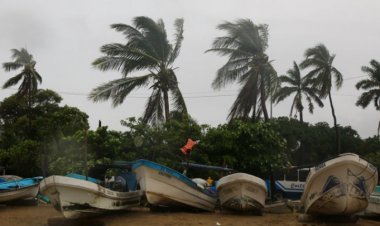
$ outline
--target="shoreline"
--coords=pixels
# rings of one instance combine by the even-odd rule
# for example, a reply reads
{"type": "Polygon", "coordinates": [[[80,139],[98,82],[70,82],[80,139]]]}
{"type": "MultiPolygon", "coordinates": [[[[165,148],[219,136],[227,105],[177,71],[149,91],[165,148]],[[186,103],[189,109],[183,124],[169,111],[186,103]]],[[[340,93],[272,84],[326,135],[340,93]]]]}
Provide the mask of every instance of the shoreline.
{"type": "Polygon", "coordinates": [[[0,212],[1,226],[75,226],[79,225],[84,226],[123,226],[142,225],[151,226],[155,225],[170,226],[180,225],[185,226],[217,225],[224,226],[247,226],[251,225],[260,226],[273,226],[277,225],[290,226],[315,225],[344,225],[367,226],[376,226],[380,225],[379,217],[377,220],[360,218],[356,223],[339,223],[327,224],[323,222],[303,223],[297,221],[297,213],[283,213],[279,214],[269,213],[264,213],[262,217],[246,213],[245,214],[221,211],[192,213],[188,212],[152,212],[147,208],[135,208],[131,210],[112,213],[95,217],[90,219],[79,220],[67,220],[57,211],[50,205],[40,204],[37,206],[0,206],[0,212]]]}

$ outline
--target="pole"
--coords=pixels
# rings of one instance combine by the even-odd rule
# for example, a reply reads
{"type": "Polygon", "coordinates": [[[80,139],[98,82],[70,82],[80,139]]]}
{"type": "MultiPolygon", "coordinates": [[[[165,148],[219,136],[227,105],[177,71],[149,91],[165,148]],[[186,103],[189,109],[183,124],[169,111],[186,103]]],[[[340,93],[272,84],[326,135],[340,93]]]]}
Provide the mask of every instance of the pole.
{"type": "Polygon", "coordinates": [[[87,158],[87,145],[88,147],[87,142],[87,134],[88,130],[86,128],[85,133],[85,138],[84,136],[85,140],[85,170],[86,182],[88,179],[88,173],[87,158]]]}

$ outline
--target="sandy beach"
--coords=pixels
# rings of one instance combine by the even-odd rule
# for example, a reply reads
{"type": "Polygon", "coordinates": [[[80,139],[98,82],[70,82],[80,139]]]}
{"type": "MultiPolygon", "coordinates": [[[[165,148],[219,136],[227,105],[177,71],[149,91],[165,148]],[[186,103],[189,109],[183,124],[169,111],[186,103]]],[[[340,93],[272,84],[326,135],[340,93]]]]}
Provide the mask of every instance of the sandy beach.
{"type": "Polygon", "coordinates": [[[39,205],[37,206],[0,206],[0,226],[45,226],[49,225],[60,226],[75,226],[79,225],[84,226],[126,226],[139,225],[154,226],[158,225],[167,226],[247,226],[249,225],[262,226],[282,225],[287,226],[336,225],[376,226],[380,225],[380,219],[359,219],[355,224],[339,223],[298,223],[296,213],[276,214],[266,213],[262,216],[256,216],[248,214],[240,214],[216,211],[215,213],[204,212],[200,213],[174,212],[150,212],[148,208],[140,208],[129,211],[124,211],[81,221],[68,221],[63,218],[61,214],[50,205],[39,205]]]}

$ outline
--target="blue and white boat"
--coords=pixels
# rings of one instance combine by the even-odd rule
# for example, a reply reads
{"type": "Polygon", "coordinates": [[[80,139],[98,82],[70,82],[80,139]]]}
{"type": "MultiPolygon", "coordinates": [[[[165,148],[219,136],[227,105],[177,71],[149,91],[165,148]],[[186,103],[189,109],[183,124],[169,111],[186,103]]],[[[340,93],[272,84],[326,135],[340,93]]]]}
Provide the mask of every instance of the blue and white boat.
{"type": "Polygon", "coordinates": [[[312,168],[307,179],[303,195],[301,199],[301,204],[304,208],[306,214],[315,215],[322,215],[349,216],[365,210],[367,208],[370,195],[374,190],[378,181],[378,175],[377,168],[357,155],[352,153],[344,153],[337,157],[324,162],[312,168]]]}
{"type": "Polygon", "coordinates": [[[137,160],[131,169],[136,173],[137,180],[141,188],[144,192],[148,203],[153,207],[191,207],[208,211],[214,211],[217,200],[217,194],[213,192],[206,186],[202,183],[197,183],[179,172],[165,166],[146,160],[137,160]]]}
{"type": "Polygon", "coordinates": [[[367,215],[371,215],[380,216],[380,186],[376,186],[375,190],[371,195],[369,199],[369,203],[367,209],[365,210],[365,214],[367,215]]]}
{"type": "Polygon", "coordinates": [[[120,189],[116,190],[112,190],[102,185],[100,180],[93,178],[77,174],[70,174],[63,176],[55,175],[48,177],[41,181],[40,186],[40,192],[49,198],[54,207],[63,214],[65,218],[72,219],[82,218],[115,210],[122,210],[139,206],[142,192],[138,190],[128,188],[125,186],[120,186],[120,189]]]}
{"type": "Polygon", "coordinates": [[[40,177],[26,178],[22,178],[17,176],[9,175],[2,175],[0,178],[0,203],[4,203],[19,200],[34,198],[37,196],[39,189],[39,183],[44,178],[40,177]]]}

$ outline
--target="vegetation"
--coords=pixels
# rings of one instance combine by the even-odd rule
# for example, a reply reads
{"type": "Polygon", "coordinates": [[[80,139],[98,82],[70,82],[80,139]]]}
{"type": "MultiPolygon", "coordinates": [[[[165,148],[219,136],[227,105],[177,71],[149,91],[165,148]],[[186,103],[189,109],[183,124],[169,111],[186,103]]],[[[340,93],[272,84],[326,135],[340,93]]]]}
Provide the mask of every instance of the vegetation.
{"type": "Polygon", "coordinates": [[[31,114],[30,116],[32,96],[36,92],[38,87],[38,83],[42,83],[42,78],[35,68],[36,62],[34,60],[32,55],[28,53],[26,49],[22,48],[22,50],[12,49],[12,58],[15,61],[3,63],[3,67],[6,72],[8,72],[22,68],[21,72],[11,78],[7,80],[3,86],[4,89],[15,85],[22,81],[18,89],[17,95],[21,97],[27,97],[28,109],[28,119],[29,125],[28,129],[31,134],[31,114]]]}
{"type": "Polygon", "coordinates": [[[308,102],[308,108],[310,113],[313,113],[314,106],[312,101],[315,101],[320,107],[324,106],[322,102],[318,96],[318,91],[315,87],[311,85],[309,80],[305,79],[305,77],[301,78],[301,74],[298,66],[296,62],[294,62],[293,69],[289,69],[287,72],[287,76],[285,75],[279,77],[280,83],[287,83],[291,86],[280,87],[274,96],[274,99],[277,103],[283,100],[287,97],[295,93],[295,95],[291,107],[290,114],[290,118],[292,115],[293,109],[296,109],[299,114],[301,124],[303,121],[303,111],[304,107],[302,103],[303,94],[308,102]]]}
{"type": "Polygon", "coordinates": [[[112,24],[111,28],[123,33],[128,41],[126,44],[115,43],[102,46],[101,51],[104,55],[93,62],[94,66],[102,71],[113,70],[117,70],[122,72],[122,78],[114,80],[99,86],[92,91],[89,98],[95,102],[107,100],[111,98],[114,106],[122,104],[125,98],[135,89],[146,86],[151,83],[152,93],[148,100],[143,118],[144,122],[158,123],[164,120],[168,121],[170,117],[169,112],[169,92],[172,97],[174,109],[179,112],[186,114],[187,111],[184,99],[179,89],[176,75],[174,71],[173,63],[179,54],[183,37],[183,19],[176,19],[175,24],[175,44],[170,44],[168,40],[163,20],[155,22],[151,19],[147,17],[136,17],[133,21],[134,27],[126,24],[112,24]],[[129,76],[131,72],[138,71],[147,71],[145,75],[133,77],[129,76]]]}
{"type": "Polygon", "coordinates": [[[362,106],[360,107],[366,108],[373,99],[373,101],[374,105],[377,110],[380,110],[380,64],[379,62],[375,60],[371,60],[370,63],[371,67],[365,66],[363,66],[362,69],[363,72],[367,73],[367,74],[369,78],[361,80],[356,85],[357,90],[361,90],[359,89],[368,90],[361,95],[356,103],[357,106],[362,106]]]}
{"type": "Polygon", "coordinates": [[[231,119],[238,118],[248,118],[250,113],[254,122],[262,112],[264,116],[265,121],[268,121],[269,117],[266,105],[266,101],[269,96],[271,85],[275,82],[277,74],[265,52],[268,46],[268,25],[255,25],[250,19],[240,19],[234,23],[228,22],[218,25],[218,29],[226,32],[227,36],[218,37],[214,40],[212,48],[208,50],[217,53],[222,56],[228,56],[229,58],[226,64],[219,69],[212,85],[214,89],[219,89],[225,87],[228,83],[237,82],[242,85],[242,87],[231,109],[228,117],[231,119]]]}
{"type": "Polygon", "coordinates": [[[322,99],[328,97],[330,104],[333,118],[334,122],[334,126],[336,134],[336,149],[338,154],[342,153],[341,152],[340,135],[334,108],[332,99],[331,95],[331,91],[333,84],[333,80],[334,78],[336,88],[338,89],[342,86],[343,82],[343,77],[341,73],[333,66],[333,62],[335,58],[335,54],[331,55],[325,45],[320,44],[312,48],[310,48],[305,51],[305,55],[306,59],[300,65],[303,69],[307,68],[311,68],[311,70],[306,76],[306,80],[310,81],[313,87],[319,90],[319,95],[322,99]]]}
{"type": "MultiPolygon", "coordinates": [[[[131,161],[142,158],[151,160],[180,170],[185,157],[180,150],[188,138],[200,140],[200,144],[195,147],[191,155],[191,161],[212,165],[225,166],[266,178],[271,177],[275,171],[283,171],[292,166],[312,165],[336,155],[336,151],[358,153],[380,168],[380,144],[379,135],[362,140],[354,129],[349,126],[343,127],[337,124],[331,93],[334,79],[337,88],[341,87],[343,80],[341,73],[332,65],[335,55],[331,55],[325,46],[321,44],[305,51],[306,59],[301,63],[300,69],[311,69],[303,78],[297,64],[279,79],[265,51],[268,47],[268,25],[255,25],[250,19],[240,19],[233,23],[227,22],[220,24],[217,28],[228,34],[216,38],[210,50],[229,59],[218,71],[212,85],[216,89],[224,88],[229,83],[236,82],[243,85],[229,113],[229,122],[215,127],[200,125],[188,114],[184,100],[178,86],[173,64],[179,53],[183,37],[183,19],[176,19],[175,24],[175,40],[173,44],[169,43],[163,21],[154,21],[147,17],[135,17],[132,26],[124,24],[112,24],[112,28],[126,36],[127,44],[105,44],[101,49],[103,56],[94,61],[93,65],[100,70],[119,70],[122,74],[122,78],[108,82],[93,89],[89,97],[95,102],[112,99],[114,106],[120,105],[133,90],[150,85],[152,93],[147,102],[145,113],[141,118],[130,118],[120,121],[127,131],[114,131],[101,126],[95,130],[89,130],[88,116],[79,109],[68,106],[61,106],[62,97],[52,90],[42,90],[37,87],[42,80],[35,68],[36,63],[26,49],[12,50],[14,62],[3,63],[4,70],[9,71],[24,68],[21,72],[6,82],[4,88],[10,87],[22,81],[17,93],[3,99],[0,103],[0,165],[5,166],[8,174],[15,174],[26,177],[39,175],[62,174],[73,172],[85,174],[88,166],[120,160],[131,161]],[[314,108],[313,101],[322,107],[324,103],[319,99],[329,97],[334,123],[333,129],[325,122],[319,122],[313,125],[303,121],[303,98],[307,100],[310,113],[314,108]],[[300,114],[300,121],[286,117],[269,118],[266,103],[271,95],[277,103],[295,93],[290,113],[295,109],[300,114]],[[131,77],[131,72],[146,71],[146,75],[131,77]],[[169,96],[173,107],[169,108],[169,96]],[[280,87],[281,83],[289,86],[280,87]]],[[[373,100],[376,110],[380,109],[380,82],[379,63],[372,59],[370,67],[363,67],[362,71],[368,74],[369,78],[358,82],[356,88],[366,90],[356,104],[365,108],[373,100]]]]}

